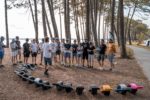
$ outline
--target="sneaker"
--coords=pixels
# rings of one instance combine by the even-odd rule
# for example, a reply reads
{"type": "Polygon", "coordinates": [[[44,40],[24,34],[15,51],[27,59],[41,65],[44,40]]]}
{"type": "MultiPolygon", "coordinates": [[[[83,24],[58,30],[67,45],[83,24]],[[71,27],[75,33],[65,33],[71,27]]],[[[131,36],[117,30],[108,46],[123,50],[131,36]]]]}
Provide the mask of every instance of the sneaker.
{"type": "Polygon", "coordinates": [[[44,75],[49,76],[48,70],[47,69],[44,73],[44,75]]]}

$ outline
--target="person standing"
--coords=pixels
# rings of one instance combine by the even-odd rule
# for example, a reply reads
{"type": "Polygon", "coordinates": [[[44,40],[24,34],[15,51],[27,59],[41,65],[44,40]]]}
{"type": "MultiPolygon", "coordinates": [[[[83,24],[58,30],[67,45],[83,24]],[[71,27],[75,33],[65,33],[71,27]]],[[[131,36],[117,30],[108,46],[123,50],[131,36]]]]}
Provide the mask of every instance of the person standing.
{"type": "Polygon", "coordinates": [[[55,64],[56,62],[56,47],[55,38],[52,38],[52,40],[50,44],[52,52],[52,59],[54,62],[55,64]]]}
{"type": "Polygon", "coordinates": [[[36,40],[34,38],[31,44],[31,48],[32,58],[32,64],[38,65],[36,63],[36,59],[38,51],[38,47],[39,49],[37,42],[36,44],[36,40]]]}
{"type": "Polygon", "coordinates": [[[5,38],[2,36],[0,38],[0,67],[4,67],[4,65],[2,64],[4,56],[4,52],[5,54],[4,50],[5,46],[6,47],[3,42],[5,38]]]}
{"type": "Polygon", "coordinates": [[[94,58],[94,53],[95,47],[91,41],[88,49],[88,66],[89,68],[93,68],[94,58]]]}
{"type": "Polygon", "coordinates": [[[41,43],[39,45],[40,52],[41,56],[41,60],[40,65],[42,65],[43,59],[43,47],[42,49],[44,42],[44,38],[43,38],[41,43]]]}
{"type": "Polygon", "coordinates": [[[89,43],[87,39],[85,39],[85,42],[83,44],[83,49],[82,62],[83,67],[84,67],[85,61],[86,59],[87,63],[87,67],[88,65],[88,53],[89,43]]]}
{"type": "Polygon", "coordinates": [[[105,57],[107,55],[105,55],[107,47],[105,43],[104,44],[104,39],[102,39],[98,48],[99,49],[98,54],[98,60],[100,67],[101,65],[100,69],[104,70],[103,69],[105,57]],[[101,67],[102,67],[103,68],[101,68],[101,67]]]}
{"type": "Polygon", "coordinates": [[[80,43],[78,47],[77,48],[77,62],[78,66],[82,66],[80,65],[82,61],[83,50],[83,47],[81,43],[80,43]]]}
{"type": "Polygon", "coordinates": [[[68,63],[70,67],[71,65],[71,43],[70,45],[69,40],[66,40],[66,43],[64,45],[65,48],[64,55],[65,60],[64,58],[65,62],[65,66],[68,66],[68,63]]]}
{"type": "Polygon", "coordinates": [[[29,41],[29,39],[27,38],[25,43],[23,45],[23,49],[24,61],[25,64],[28,64],[28,59],[30,55],[30,44],[28,43],[29,41]]]}
{"type": "Polygon", "coordinates": [[[49,43],[49,39],[47,36],[45,39],[45,44],[44,42],[42,49],[43,47],[43,54],[45,66],[45,69],[44,74],[48,76],[49,76],[48,69],[49,71],[48,65],[51,66],[52,64],[52,56],[51,45],[49,43]]]}
{"type": "Polygon", "coordinates": [[[74,60],[75,60],[77,64],[77,50],[78,46],[76,42],[76,40],[74,40],[74,43],[72,45],[72,64],[74,64],[74,60]]]}
{"type": "Polygon", "coordinates": [[[64,48],[65,40],[66,39],[62,39],[60,44],[61,56],[61,63],[63,66],[64,62],[64,54],[65,46],[64,48]]]}
{"type": "Polygon", "coordinates": [[[17,48],[17,61],[20,63],[22,63],[21,58],[21,43],[19,39],[19,36],[16,36],[16,43],[18,47],[17,48]],[[18,59],[18,55],[19,57],[19,62],[18,59]]]}
{"type": "Polygon", "coordinates": [[[110,68],[111,66],[110,70],[112,70],[114,67],[114,59],[116,51],[116,48],[114,43],[112,39],[109,39],[109,42],[107,52],[108,59],[110,63],[110,68]]]}
{"type": "Polygon", "coordinates": [[[12,59],[12,64],[15,65],[17,65],[17,51],[18,45],[16,43],[15,39],[12,39],[12,42],[10,43],[11,53],[12,58],[11,61],[12,59]]]}
{"type": "Polygon", "coordinates": [[[60,42],[58,38],[55,39],[56,51],[56,61],[58,62],[59,61],[60,63],[60,57],[61,59],[60,55],[61,53],[60,46],[60,42]],[[59,60],[58,61],[58,59],[59,59],[59,60]]]}

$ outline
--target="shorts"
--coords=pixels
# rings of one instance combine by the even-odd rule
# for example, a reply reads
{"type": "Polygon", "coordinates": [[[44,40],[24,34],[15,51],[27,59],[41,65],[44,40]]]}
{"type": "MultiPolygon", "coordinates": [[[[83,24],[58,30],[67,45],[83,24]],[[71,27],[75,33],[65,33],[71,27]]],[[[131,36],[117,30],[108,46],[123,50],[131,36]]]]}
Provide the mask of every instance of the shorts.
{"type": "Polygon", "coordinates": [[[98,59],[96,60],[100,61],[104,61],[105,59],[105,54],[99,54],[98,59]]]}
{"type": "Polygon", "coordinates": [[[12,51],[11,54],[12,58],[13,57],[17,56],[17,52],[18,53],[16,49],[15,51],[12,51]]]}
{"type": "Polygon", "coordinates": [[[55,57],[56,53],[57,52],[52,52],[52,58],[55,57]]]}
{"type": "Polygon", "coordinates": [[[82,57],[83,54],[78,52],[77,55],[77,57],[80,57],[78,58],[82,57]]]}
{"type": "Polygon", "coordinates": [[[109,54],[108,57],[109,62],[113,63],[115,55],[116,54],[109,54]]]}
{"type": "Polygon", "coordinates": [[[49,58],[44,57],[44,61],[45,65],[52,65],[52,60],[53,59],[49,58]]]}
{"type": "Polygon", "coordinates": [[[67,58],[71,58],[71,53],[69,52],[64,52],[64,57],[67,58]]]}
{"type": "Polygon", "coordinates": [[[4,51],[0,51],[0,59],[3,59],[4,57],[4,51]]]}
{"type": "Polygon", "coordinates": [[[61,53],[60,49],[59,51],[58,49],[56,52],[56,55],[60,55],[61,53]]]}
{"type": "Polygon", "coordinates": [[[94,54],[88,54],[88,61],[91,62],[94,60],[94,54]]]}
{"type": "Polygon", "coordinates": [[[77,53],[72,53],[73,58],[74,57],[77,57],[77,53]]]}
{"type": "Polygon", "coordinates": [[[37,57],[37,52],[33,52],[32,55],[32,57],[37,57]]]}
{"type": "Polygon", "coordinates": [[[29,57],[30,56],[30,52],[24,52],[24,57],[29,57]]]}
{"type": "Polygon", "coordinates": [[[84,59],[88,60],[88,53],[83,53],[82,59],[84,60],[84,59]]]}

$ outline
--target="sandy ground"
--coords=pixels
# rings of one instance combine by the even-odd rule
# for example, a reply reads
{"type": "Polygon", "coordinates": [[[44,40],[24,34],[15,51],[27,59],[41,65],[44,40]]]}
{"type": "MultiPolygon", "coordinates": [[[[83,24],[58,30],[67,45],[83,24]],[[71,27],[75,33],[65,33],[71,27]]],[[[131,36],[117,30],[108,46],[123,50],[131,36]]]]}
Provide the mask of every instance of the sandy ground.
{"type": "MultiPolygon", "coordinates": [[[[101,100],[99,99],[106,100],[149,100],[150,98],[150,91],[149,93],[150,88],[148,80],[145,77],[142,71],[136,61],[137,60],[131,59],[122,59],[116,58],[117,63],[114,72],[95,70],[99,67],[98,66],[97,62],[95,60],[95,69],[81,68],[72,67],[68,68],[62,66],[58,64],[50,68],[50,77],[48,78],[43,75],[44,67],[38,65],[38,68],[31,74],[34,76],[42,78],[43,80],[47,80],[52,83],[59,81],[70,82],[72,83],[74,88],[78,85],[81,84],[85,86],[85,88],[84,95],[78,97],[74,91],[73,92],[69,94],[65,93],[65,91],[57,92],[55,88],[52,89],[47,91],[42,91],[42,89],[40,88],[36,88],[34,84],[30,85],[26,82],[22,81],[14,72],[14,71],[17,67],[18,66],[15,67],[11,66],[10,55],[11,54],[7,53],[4,62],[5,67],[4,68],[0,68],[0,100],[101,100]],[[110,97],[106,97],[102,94],[100,93],[96,96],[92,96],[88,91],[90,85],[93,84],[101,85],[106,83],[110,84],[115,90],[116,85],[120,83],[131,83],[129,82],[134,82],[136,83],[144,86],[143,90],[138,91],[137,95],[133,95],[129,93],[125,96],[118,94],[113,90],[110,97]]],[[[108,63],[106,60],[105,65],[107,69],[108,67],[108,63]]]]}

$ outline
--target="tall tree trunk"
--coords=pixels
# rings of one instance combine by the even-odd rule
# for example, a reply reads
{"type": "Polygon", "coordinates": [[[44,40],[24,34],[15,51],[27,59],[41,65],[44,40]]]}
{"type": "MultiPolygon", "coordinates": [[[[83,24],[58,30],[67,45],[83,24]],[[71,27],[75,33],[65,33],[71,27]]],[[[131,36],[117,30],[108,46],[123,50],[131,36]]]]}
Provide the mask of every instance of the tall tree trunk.
{"type": "Polygon", "coordinates": [[[130,32],[131,30],[131,26],[133,17],[135,13],[137,5],[135,3],[135,6],[133,10],[133,13],[132,13],[128,26],[129,24],[128,28],[128,32],[127,30],[128,34],[127,32],[128,36],[129,45],[132,45],[131,36],[130,32]]]}
{"type": "Polygon", "coordinates": [[[58,38],[59,38],[57,25],[56,22],[54,11],[53,4],[53,0],[47,0],[48,7],[50,12],[51,19],[54,32],[54,36],[58,38]]]}
{"type": "Polygon", "coordinates": [[[111,13],[112,11],[111,16],[111,37],[114,41],[115,40],[114,31],[114,25],[115,13],[115,0],[112,0],[112,8],[111,13]]]}
{"type": "Polygon", "coordinates": [[[66,39],[69,39],[70,44],[71,43],[71,39],[70,28],[70,13],[69,4],[69,0],[64,0],[64,17],[65,29],[66,39]]]}
{"type": "Polygon", "coordinates": [[[38,34],[39,36],[38,27],[38,19],[37,6],[37,0],[34,0],[34,6],[35,18],[35,38],[37,42],[38,40],[38,34]]]}
{"type": "Polygon", "coordinates": [[[122,58],[126,58],[127,57],[126,48],[125,41],[124,28],[124,10],[123,6],[124,8],[123,4],[123,0],[120,0],[119,3],[120,13],[119,11],[120,17],[120,50],[121,56],[122,58]]]}
{"type": "Polygon", "coordinates": [[[118,36],[117,37],[118,46],[120,46],[120,26],[119,28],[120,24],[120,6],[118,5],[117,18],[117,30],[116,28],[118,36]]]}
{"type": "Polygon", "coordinates": [[[62,41],[62,20],[60,8],[59,6],[59,12],[60,24],[60,37],[62,41]]]}
{"type": "Polygon", "coordinates": [[[7,0],[4,1],[5,7],[4,5],[5,9],[5,22],[6,34],[6,44],[8,48],[9,46],[9,34],[8,23],[8,19],[7,6],[7,0]]]}
{"type": "Polygon", "coordinates": [[[36,37],[37,32],[36,34],[36,28],[34,15],[32,7],[31,2],[32,1],[28,0],[31,13],[32,17],[33,24],[35,32],[35,39],[36,37]]]}
{"type": "Polygon", "coordinates": [[[90,7],[89,9],[90,5],[89,3],[91,3],[89,1],[91,0],[86,0],[86,37],[90,42],[90,7]]]}
{"type": "Polygon", "coordinates": [[[50,26],[49,19],[48,21],[48,16],[46,10],[45,11],[46,24],[48,28],[50,37],[52,38],[53,37],[52,32],[50,26]]]}
{"type": "Polygon", "coordinates": [[[46,21],[45,12],[45,0],[41,0],[42,6],[42,17],[43,29],[44,37],[48,36],[47,33],[46,21]]]}
{"type": "Polygon", "coordinates": [[[91,22],[91,24],[92,30],[91,30],[93,34],[90,35],[93,35],[94,42],[97,47],[98,45],[97,36],[96,25],[97,21],[96,20],[97,17],[94,17],[98,15],[96,14],[95,13],[98,11],[95,11],[96,10],[94,6],[95,4],[95,2],[93,2],[96,0],[92,1],[93,0],[90,0],[90,5],[91,3],[90,8],[91,22]],[[93,12],[93,9],[94,10],[94,14],[93,12]]]}

